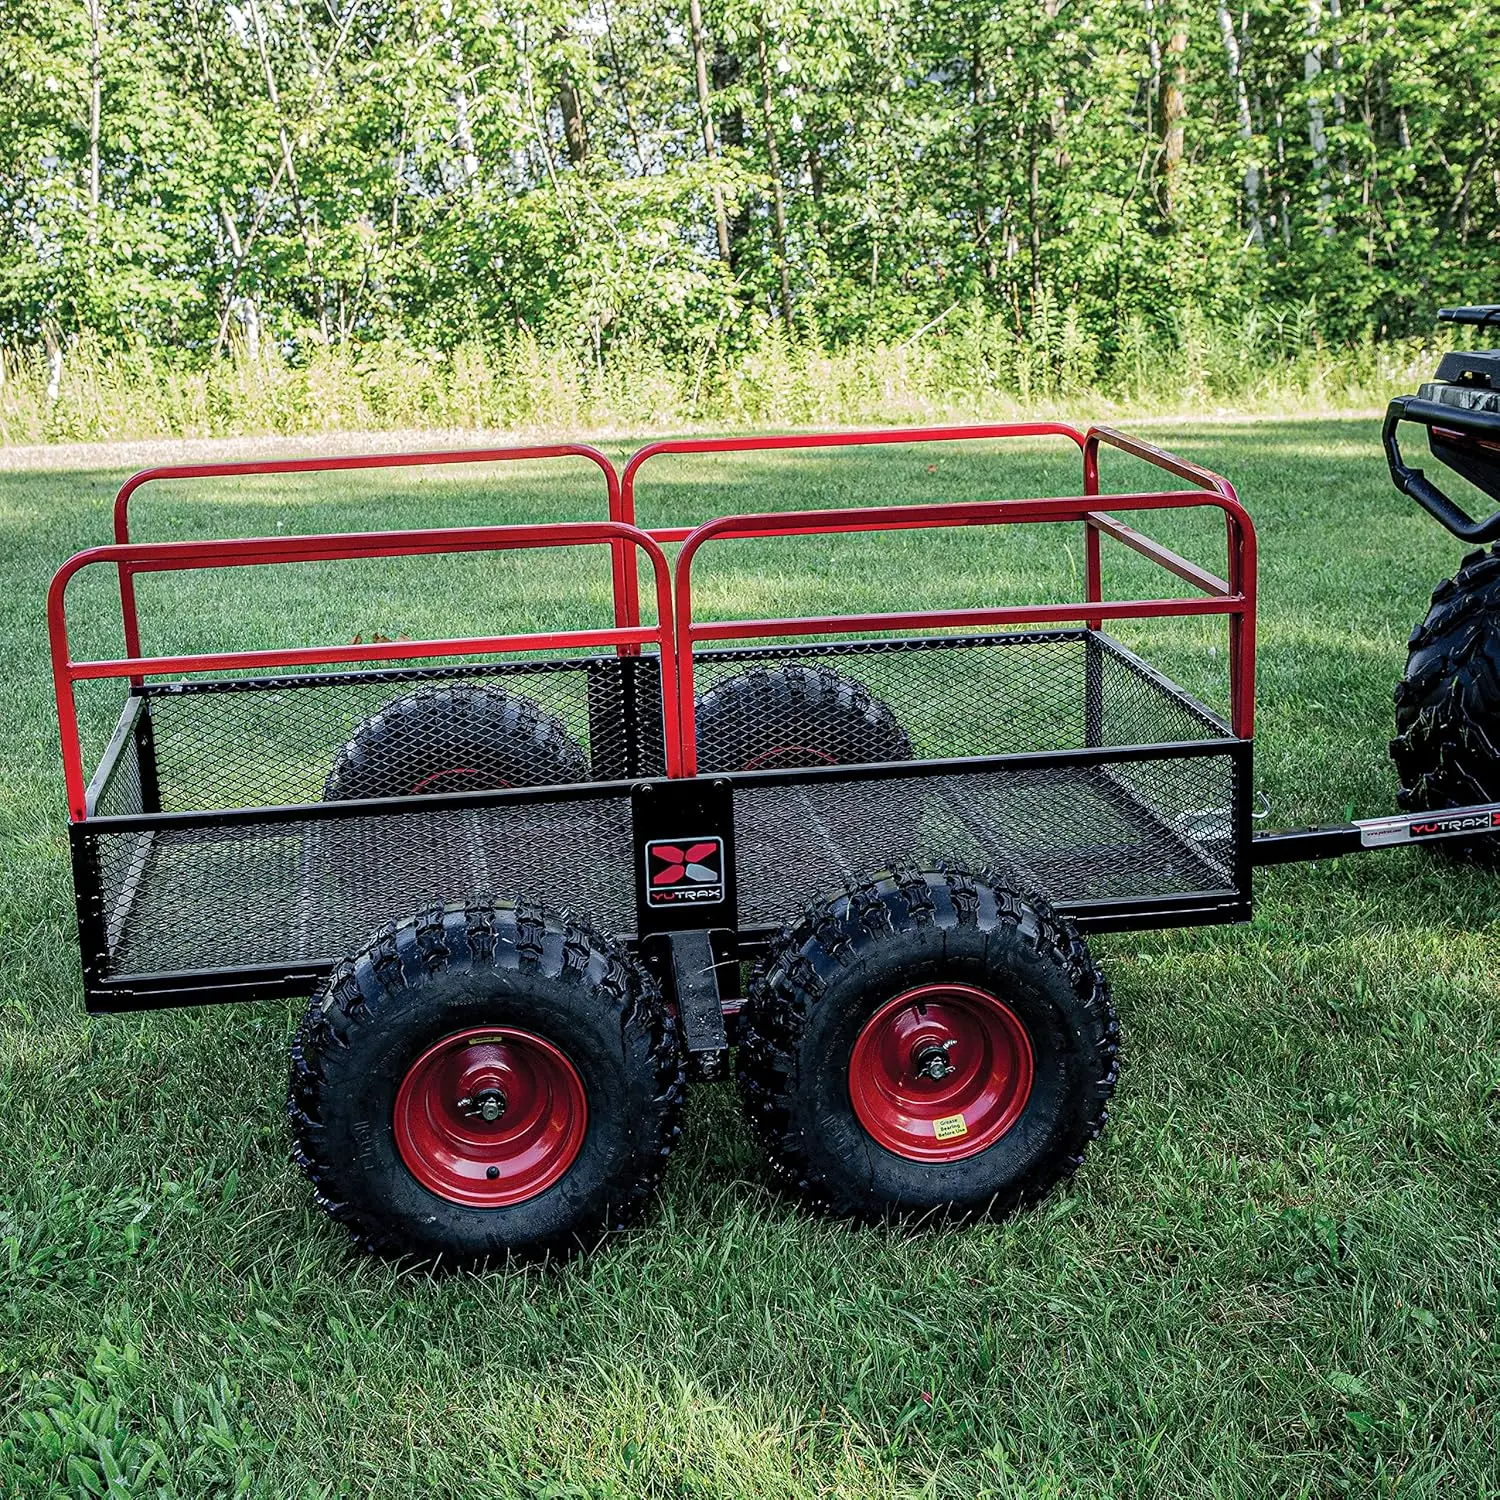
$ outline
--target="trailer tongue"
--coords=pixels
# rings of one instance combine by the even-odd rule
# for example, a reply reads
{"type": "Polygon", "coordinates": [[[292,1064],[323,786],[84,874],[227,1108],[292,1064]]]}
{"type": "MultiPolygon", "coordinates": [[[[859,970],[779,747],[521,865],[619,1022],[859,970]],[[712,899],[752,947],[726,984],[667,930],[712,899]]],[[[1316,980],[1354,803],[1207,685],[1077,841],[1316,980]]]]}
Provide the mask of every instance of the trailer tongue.
{"type": "Polygon", "coordinates": [[[1396,814],[1310,828],[1273,831],[1255,834],[1252,845],[1252,861],[1259,866],[1333,858],[1359,852],[1462,838],[1468,840],[1500,834],[1500,802],[1450,809],[1427,815],[1396,814]]]}

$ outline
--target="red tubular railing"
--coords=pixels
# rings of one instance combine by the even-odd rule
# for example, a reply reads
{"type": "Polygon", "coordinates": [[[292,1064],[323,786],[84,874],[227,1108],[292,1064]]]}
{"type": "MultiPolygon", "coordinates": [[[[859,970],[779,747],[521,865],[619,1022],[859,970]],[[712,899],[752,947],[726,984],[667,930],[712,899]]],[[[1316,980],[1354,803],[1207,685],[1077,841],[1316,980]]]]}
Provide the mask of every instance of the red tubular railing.
{"type": "Polygon", "coordinates": [[[127,677],[137,684],[147,676],[423,659],[499,652],[656,645],[661,656],[668,775],[681,774],[676,752],[681,739],[677,728],[671,571],[661,547],[645,532],[614,520],[600,521],[229,540],[100,546],[73,556],[56,572],[48,591],[48,629],[70,818],[76,822],[86,817],[86,785],[73,689],[77,681],[127,677]],[[118,660],[76,662],[70,655],[66,616],[66,592],[69,581],[83,568],[101,564],[128,568],[132,573],[169,572],[243,566],[485,551],[527,550],[594,544],[647,553],[655,580],[658,620],[654,626],[630,625],[586,630],[415,642],[409,641],[152,657],[128,656],[118,660]]]}
{"type": "Polygon", "coordinates": [[[685,541],[675,567],[678,722],[683,739],[679,757],[684,776],[696,774],[693,650],[699,642],[895,630],[947,629],[1076,621],[1097,629],[1093,621],[1214,615],[1230,617],[1231,728],[1244,739],[1253,733],[1253,674],[1255,541],[1253,523],[1237,499],[1215,487],[1211,493],[1187,492],[909,506],[755,514],[717,519],[695,529],[685,541]],[[718,540],[1008,524],[1081,521],[1116,536],[1128,532],[1129,544],[1201,590],[1201,597],[1106,602],[1096,596],[1080,603],[1042,604],[819,617],[697,623],[692,616],[692,568],[698,552],[707,541],[718,540]],[[1224,511],[1231,536],[1231,582],[1225,584],[1155,542],[1113,521],[1102,509],[1134,511],[1183,509],[1210,506],[1224,511]]]}
{"type": "Polygon", "coordinates": [[[692,647],[702,641],[909,629],[939,629],[1071,621],[1099,630],[1106,620],[1223,614],[1229,619],[1232,728],[1243,739],[1253,734],[1257,541],[1252,522],[1226,479],[1152,445],[1103,426],[1081,432],[1065,423],[1034,422],[903,428],[742,438],[673,439],[649,444],[632,455],[621,475],[598,449],[576,444],[166,467],[142,471],[123,485],[113,507],[117,544],[81,553],[59,570],[49,593],[49,627],[71,816],[83,817],[84,779],[72,691],[75,681],[126,676],[137,686],[149,675],[412,659],[504,651],[600,646],[628,654],[654,643],[661,653],[669,776],[696,773],[692,647]],[[612,553],[614,628],[454,641],[409,642],[146,658],[141,653],[133,580],[138,573],[267,563],[588,544],[607,544],[612,553]],[[698,550],[709,540],[1022,523],[1083,522],[1086,553],[1085,602],[757,621],[693,622],[691,605],[692,567],[698,550]],[[129,498],[148,482],[195,478],[304,473],[581,456],[605,475],[609,513],[607,521],[136,545],[128,544],[129,498]],[[635,480],[644,463],[658,456],[809,449],[1062,436],[1078,446],[1082,461],[1082,497],[798,511],[722,517],[700,526],[641,529],[635,525],[635,480]],[[127,655],[120,661],[74,663],[68,653],[63,594],[73,573],[95,563],[113,563],[119,575],[127,655]],[[1110,512],[1182,509],[1216,507],[1225,515],[1228,565],[1225,581],[1116,519],[1110,512]],[[1103,595],[1101,540],[1106,534],[1194,588],[1197,597],[1106,602],[1103,595]],[[1100,447],[1114,447],[1196,487],[1191,491],[1099,496],[1100,447]],[[637,549],[651,559],[657,597],[658,625],[640,624],[637,549]],[[674,576],[661,544],[682,542],[674,576]]]}
{"type": "MultiPolygon", "coordinates": [[[[1085,435],[1069,424],[1057,422],[1029,422],[873,429],[831,433],[803,433],[750,437],[668,439],[646,445],[632,455],[621,474],[619,519],[636,525],[635,481],[640,468],[651,459],[665,455],[739,453],[1054,436],[1065,437],[1084,451],[1085,435]]],[[[647,529],[660,543],[682,542],[695,532],[693,526],[647,529]]],[[[635,609],[637,597],[632,558],[628,560],[625,588],[628,609],[635,609]]]]}
{"type": "MultiPolygon", "coordinates": [[[[1089,599],[1102,599],[1102,574],[1099,554],[1100,532],[1108,533],[1201,589],[1222,591],[1247,600],[1248,607],[1229,616],[1229,645],[1232,668],[1232,714],[1236,733],[1249,738],[1253,731],[1255,688],[1257,545],[1254,529],[1230,482],[1212,471],[1180,458],[1155,445],[1104,426],[1091,426],[1083,441],[1085,494],[1097,495],[1099,480],[1099,448],[1105,444],[1183,479],[1223,501],[1226,517],[1227,583],[1206,574],[1168,550],[1095,512],[1086,519],[1086,568],[1089,599]]],[[[1090,628],[1098,628],[1091,616],[1090,628]]]]}
{"type": "MultiPolygon", "coordinates": [[[[129,506],[133,495],[147,484],[194,479],[299,474],[575,457],[592,462],[605,475],[608,520],[623,521],[620,478],[612,462],[598,449],[584,444],[550,444],[467,450],[445,450],[417,453],[346,455],[341,457],[229,462],[152,467],[130,476],[118,491],[113,506],[113,534],[116,545],[130,544],[129,506]]],[[[637,600],[634,549],[618,541],[610,546],[617,625],[638,624],[638,604],[625,616],[622,612],[624,599],[637,600]],[[628,570],[631,586],[628,597],[625,582],[628,570]]],[[[127,562],[119,564],[119,583],[126,652],[132,656],[140,655],[140,637],[132,568],[127,562]]]]}

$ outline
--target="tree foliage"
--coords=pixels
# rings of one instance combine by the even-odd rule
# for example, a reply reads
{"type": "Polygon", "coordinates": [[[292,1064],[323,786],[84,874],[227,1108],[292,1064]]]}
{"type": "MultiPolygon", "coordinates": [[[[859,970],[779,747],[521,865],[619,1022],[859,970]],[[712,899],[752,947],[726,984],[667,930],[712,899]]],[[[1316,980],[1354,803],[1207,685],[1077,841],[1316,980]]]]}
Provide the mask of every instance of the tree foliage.
{"type": "Polygon", "coordinates": [[[621,345],[752,347],[778,322],[795,338],[907,337],[952,314],[980,311],[1023,338],[1040,325],[1109,362],[1189,304],[1211,319],[1316,301],[1327,336],[1342,339],[1423,325],[1437,301],[1500,295],[1500,8],[1477,0],[763,0],[8,0],[0,16],[0,340],[164,345],[208,356],[234,341],[274,341],[282,351],[392,339],[436,349],[522,331],[596,361],[621,345]]]}

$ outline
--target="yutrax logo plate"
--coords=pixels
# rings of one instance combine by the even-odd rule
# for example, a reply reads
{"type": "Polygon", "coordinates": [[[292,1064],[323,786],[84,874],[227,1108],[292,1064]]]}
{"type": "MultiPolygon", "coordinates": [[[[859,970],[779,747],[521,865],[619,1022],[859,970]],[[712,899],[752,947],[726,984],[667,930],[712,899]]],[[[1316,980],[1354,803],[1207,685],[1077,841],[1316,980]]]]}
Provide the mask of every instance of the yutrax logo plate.
{"type": "Polygon", "coordinates": [[[726,896],[724,844],[719,837],[648,841],[645,846],[647,906],[654,908],[722,903],[726,896]]]}
{"type": "Polygon", "coordinates": [[[1486,832],[1500,828],[1500,811],[1451,817],[1444,817],[1440,813],[1409,823],[1409,835],[1413,840],[1473,832],[1486,832]]]}

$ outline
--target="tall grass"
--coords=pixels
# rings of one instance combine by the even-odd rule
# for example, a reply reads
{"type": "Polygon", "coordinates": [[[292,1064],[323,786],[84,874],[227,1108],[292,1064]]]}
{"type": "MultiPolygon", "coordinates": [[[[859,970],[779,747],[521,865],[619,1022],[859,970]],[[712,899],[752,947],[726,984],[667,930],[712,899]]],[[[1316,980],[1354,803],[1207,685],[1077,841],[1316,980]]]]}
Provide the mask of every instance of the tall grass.
{"type": "Polygon", "coordinates": [[[947,319],[904,341],[870,341],[829,349],[813,338],[788,338],[776,324],[752,349],[726,349],[707,337],[672,352],[626,344],[594,360],[520,334],[441,352],[391,342],[355,348],[310,348],[291,359],[273,348],[252,358],[243,348],[208,364],[144,345],[113,353],[84,337],[68,347],[57,379],[40,350],[0,349],[0,444],[410,428],[588,430],[902,422],[1046,412],[1203,415],[1217,411],[1303,410],[1325,412],[1377,405],[1430,369],[1442,338],[1325,346],[1312,309],[1250,314],[1231,326],[1186,308],[1165,337],[1134,316],[1121,325],[1107,353],[1070,310],[1044,303],[1023,338],[1001,316],[979,312],[947,319]]]}

